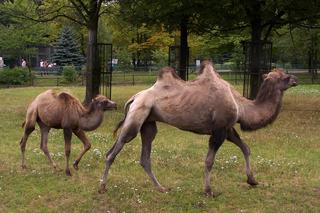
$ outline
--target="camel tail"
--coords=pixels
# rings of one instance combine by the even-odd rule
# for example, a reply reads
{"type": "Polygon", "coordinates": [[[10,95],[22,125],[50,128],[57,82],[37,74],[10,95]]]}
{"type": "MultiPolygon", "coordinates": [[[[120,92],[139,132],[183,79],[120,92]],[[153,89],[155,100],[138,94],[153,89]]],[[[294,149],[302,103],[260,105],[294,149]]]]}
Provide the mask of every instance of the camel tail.
{"type": "Polygon", "coordinates": [[[117,134],[117,132],[122,126],[127,116],[127,114],[129,110],[130,106],[134,100],[134,97],[132,97],[125,105],[124,112],[125,110],[125,115],[123,119],[119,122],[113,132],[113,137],[115,138],[117,134]]]}

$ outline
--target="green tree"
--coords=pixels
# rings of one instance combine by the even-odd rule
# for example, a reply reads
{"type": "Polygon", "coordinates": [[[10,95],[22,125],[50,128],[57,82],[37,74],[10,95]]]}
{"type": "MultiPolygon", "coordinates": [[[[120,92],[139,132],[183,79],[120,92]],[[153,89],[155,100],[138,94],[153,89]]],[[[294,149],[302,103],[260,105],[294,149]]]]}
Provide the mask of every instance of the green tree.
{"type": "Polygon", "coordinates": [[[61,30],[59,38],[55,46],[55,51],[52,57],[52,61],[56,63],[60,66],[73,65],[77,67],[81,66],[83,64],[84,60],[84,59],[80,52],[80,48],[76,41],[75,36],[71,29],[67,27],[63,27],[61,30]]]}
{"type": "Polygon", "coordinates": [[[37,50],[33,46],[40,44],[48,44],[54,37],[54,25],[50,24],[44,25],[40,23],[36,23],[36,24],[32,21],[15,17],[10,15],[11,11],[15,8],[24,8],[28,14],[32,15],[36,14],[36,5],[32,4],[27,0],[18,0],[11,2],[5,2],[0,5],[0,55],[6,57],[6,63],[16,63],[20,57],[26,57],[35,54],[37,50]]]}
{"type": "Polygon", "coordinates": [[[163,26],[170,32],[176,31],[180,31],[180,35],[179,44],[180,48],[179,61],[179,74],[182,79],[186,79],[186,74],[188,51],[188,34],[191,32],[204,32],[206,29],[199,28],[199,16],[202,10],[206,9],[205,5],[206,1],[202,0],[196,0],[192,1],[186,0],[160,0],[150,1],[144,0],[136,1],[124,0],[120,1],[121,11],[128,21],[133,24],[140,25],[144,23],[150,26],[154,25],[163,26]]]}
{"type": "Polygon", "coordinates": [[[252,72],[250,97],[254,98],[259,88],[260,60],[261,62],[262,41],[266,41],[270,36],[274,30],[287,24],[295,25],[302,24],[306,21],[311,22],[318,18],[320,13],[319,7],[320,7],[319,1],[309,0],[304,1],[296,0],[288,1],[282,0],[278,1],[272,0],[227,0],[215,1],[193,0],[195,1],[184,0],[180,1],[176,0],[157,0],[152,2],[145,0],[136,1],[124,0],[120,2],[124,14],[131,23],[163,24],[169,30],[175,30],[180,29],[180,46],[181,50],[180,55],[180,75],[184,79],[184,69],[186,60],[187,46],[187,37],[189,32],[195,32],[198,34],[207,32],[213,35],[218,35],[235,32],[236,33],[249,29],[250,40],[252,43],[250,54],[251,62],[248,69],[252,72]]]}
{"type": "MultiPolygon", "coordinates": [[[[100,30],[103,29],[99,33],[99,39],[108,42],[112,41],[113,46],[114,50],[114,57],[119,59],[117,68],[122,69],[127,69],[132,67],[134,55],[142,55],[146,53],[147,57],[158,65],[167,65],[168,57],[168,46],[172,44],[174,38],[161,26],[146,26],[145,24],[139,25],[128,22],[124,17],[119,5],[115,5],[109,12],[113,15],[102,17],[100,24],[100,30]]],[[[140,63],[144,63],[141,60],[140,63]]]]}
{"type": "MultiPolygon", "coordinates": [[[[4,11],[11,16],[14,16],[18,18],[32,20],[36,22],[50,22],[62,18],[68,19],[73,22],[85,27],[87,31],[86,72],[87,70],[86,81],[86,90],[85,103],[89,103],[92,99],[95,96],[99,93],[100,79],[100,70],[98,58],[98,51],[96,47],[98,34],[99,19],[102,14],[108,13],[108,9],[116,2],[109,0],[61,0],[57,1],[55,0],[37,1],[29,0],[29,5],[25,5],[24,7],[16,7],[18,8],[11,7],[11,9],[4,11]],[[36,5],[37,11],[36,15],[29,14],[27,9],[25,8],[31,5],[36,5]]],[[[6,5],[12,5],[14,1],[8,1],[6,5]]],[[[18,1],[25,1],[23,0],[15,0],[18,1]]]]}
{"type": "Polygon", "coordinates": [[[250,40],[252,44],[249,52],[251,60],[249,66],[249,72],[252,74],[250,82],[250,98],[254,98],[258,92],[261,72],[261,68],[260,64],[261,60],[262,42],[268,40],[272,34],[273,31],[286,25],[290,25],[291,27],[295,27],[315,22],[320,16],[320,1],[308,0],[303,1],[297,0],[287,1],[283,0],[279,1],[271,0],[222,0],[218,2],[208,2],[208,7],[212,9],[211,14],[215,14],[215,16],[210,15],[210,11],[205,10],[206,15],[203,14],[201,17],[206,18],[208,24],[212,32],[238,32],[245,29],[249,29],[250,36],[250,40]]]}

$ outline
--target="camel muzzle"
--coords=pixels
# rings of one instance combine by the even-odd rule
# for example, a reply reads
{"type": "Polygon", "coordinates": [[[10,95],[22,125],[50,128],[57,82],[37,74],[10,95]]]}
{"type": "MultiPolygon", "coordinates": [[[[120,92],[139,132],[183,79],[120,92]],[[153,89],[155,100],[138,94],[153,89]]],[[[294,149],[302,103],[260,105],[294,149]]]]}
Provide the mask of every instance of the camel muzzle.
{"type": "Polygon", "coordinates": [[[105,107],[104,110],[116,110],[117,108],[117,104],[115,102],[111,101],[109,101],[105,107]]]}

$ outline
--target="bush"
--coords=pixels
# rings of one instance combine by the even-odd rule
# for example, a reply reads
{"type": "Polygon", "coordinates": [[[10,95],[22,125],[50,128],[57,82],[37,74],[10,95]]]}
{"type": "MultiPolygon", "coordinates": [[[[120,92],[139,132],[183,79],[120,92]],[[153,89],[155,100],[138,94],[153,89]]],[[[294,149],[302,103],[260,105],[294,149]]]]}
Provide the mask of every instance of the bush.
{"type": "Polygon", "coordinates": [[[11,69],[5,69],[2,71],[0,71],[0,84],[15,85],[21,85],[25,84],[30,81],[32,77],[27,69],[21,68],[15,68],[11,69]]]}
{"type": "Polygon", "coordinates": [[[76,71],[74,66],[65,66],[63,67],[63,71],[62,73],[64,81],[65,81],[69,83],[75,82],[77,77],[77,71],[76,71]]]}

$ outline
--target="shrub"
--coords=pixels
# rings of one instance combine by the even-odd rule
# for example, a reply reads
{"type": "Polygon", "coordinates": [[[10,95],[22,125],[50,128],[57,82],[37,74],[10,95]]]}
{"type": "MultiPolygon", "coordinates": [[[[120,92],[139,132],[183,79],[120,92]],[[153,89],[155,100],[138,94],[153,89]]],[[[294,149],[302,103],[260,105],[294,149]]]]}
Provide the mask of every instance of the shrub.
{"type": "Polygon", "coordinates": [[[77,75],[77,71],[76,71],[74,66],[65,66],[63,67],[63,71],[62,73],[64,81],[69,82],[67,83],[71,83],[75,81],[76,81],[77,75]]]}
{"type": "Polygon", "coordinates": [[[0,71],[0,84],[15,85],[21,85],[25,84],[31,80],[32,76],[27,69],[19,68],[15,68],[11,69],[5,69],[2,71],[0,71]]]}

